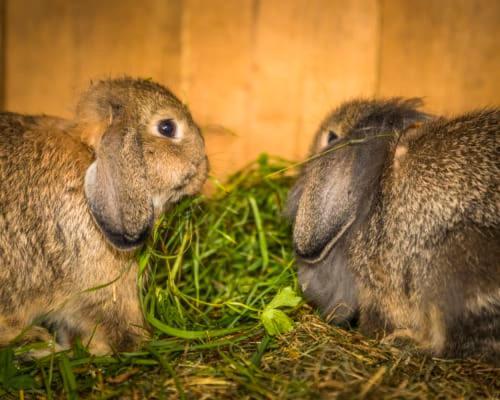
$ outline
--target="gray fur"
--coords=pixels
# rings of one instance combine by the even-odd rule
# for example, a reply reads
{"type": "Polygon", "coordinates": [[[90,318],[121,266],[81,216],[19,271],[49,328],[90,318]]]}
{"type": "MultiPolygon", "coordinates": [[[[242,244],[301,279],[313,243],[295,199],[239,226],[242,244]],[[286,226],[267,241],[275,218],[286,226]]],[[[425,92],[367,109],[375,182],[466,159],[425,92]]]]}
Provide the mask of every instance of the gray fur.
{"type": "MultiPolygon", "coordinates": [[[[369,335],[408,336],[433,354],[448,357],[474,357],[500,363],[500,189],[500,111],[494,109],[469,113],[453,119],[433,118],[418,111],[419,102],[415,100],[389,99],[378,101],[355,101],[344,104],[325,120],[314,141],[312,155],[328,150],[324,140],[329,130],[337,132],[339,138],[333,146],[357,139],[362,141],[316,158],[306,164],[289,199],[289,211],[294,223],[294,242],[299,262],[299,278],[307,287],[305,294],[328,313],[342,302],[360,311],[360,328],[369,335]]],[[[338,318],[337,323],[351,317],[347,314],[338,318]]]]}

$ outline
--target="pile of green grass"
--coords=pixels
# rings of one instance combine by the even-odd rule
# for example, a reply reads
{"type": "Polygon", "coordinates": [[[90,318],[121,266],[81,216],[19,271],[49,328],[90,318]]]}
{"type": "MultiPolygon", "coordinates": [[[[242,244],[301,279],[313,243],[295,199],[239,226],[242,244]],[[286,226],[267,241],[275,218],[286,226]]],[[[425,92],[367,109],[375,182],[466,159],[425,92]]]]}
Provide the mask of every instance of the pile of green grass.
{"type": "Polygon", "coordinates": [[[139,352],[103,357],[90,356],[78,343],[70,352],[54,354],[40,360],[23,361],[22,355],[37,344],[21,345],[0,350],[0,397],[9,399],[26,398],[52,399],[85,397],[98,399],[117,398],[187,399],[362,398],[498,398],[500,370],[473,361],[448,361],[432,359],[410,348],[396,349],[365,338],[355,330],[348,331],[325,324],[297,295],[290,227],[281,216],[292,177],[277,172],[290,164],[262,156],[258,161],[245,168],[217,187],[211,196],[185,200],[165,215],[158,223],[149,242],[138,255],[140,269],[141,295],[146,318],[153,327],[153,338],[139,352]]]}
{"type": "MultiPolygon", "coordinates": [[[[187,339],[205,339],[235,333],[249,333],[260,327],[260,322],[266,323],[267,306],[280,289],[286,288],[284,293],[292,306],[298,304],[294,295],[296,283],[293,267],[293,254],[290,243],[290,229],[282,214],[291,178],[286,176],[270,178],[271,174],[284,167],[286,163],[274,161],[271,165],[266,156],[262,156],[259,160],[230,178],[224,185],[219,184],[215,193],[208,199],[204,197],[185,200],[159,221],[151,241],[141,255],[139,262],[141,269],[149,269],[150,284],[143,298],[144,307],[148,321],[161,333],[187,339]]],[[[266,324],[267,328],[271,333],[288,329],[278,319],[276,329],[266,324]]]]}

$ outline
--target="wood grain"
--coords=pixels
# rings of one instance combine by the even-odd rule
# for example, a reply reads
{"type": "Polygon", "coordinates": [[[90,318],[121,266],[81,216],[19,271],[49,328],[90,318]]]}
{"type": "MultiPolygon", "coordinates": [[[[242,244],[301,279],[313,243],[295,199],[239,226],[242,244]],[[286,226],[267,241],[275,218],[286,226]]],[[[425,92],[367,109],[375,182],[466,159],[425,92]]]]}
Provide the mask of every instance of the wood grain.
{"type": "Polygon", "coordinates": [[[378,94],[385,96],[399,95],[424,97],[429,110],[439,113],[454,113],[484,106],[500,104],[500,2],[496,0],[421,0],[417,1],[399,0],[381,0],[382,22],[381,63],[380,80],[378,94]]]}
{"type": "Polygon", "coordinates": [[[72,13],[74,38],[76,51],[71,52],[80,60],[76,65],[76,76],[79,83],[93,77],[126,75],[147,77],[159,81],[177,91],[180,86],[180,63],[181,45],[180,41],[181,23],[181,1],[150,0],[139,3],[135,0],[121,0],[118,7],[117,1],[87,0],[80,2],[74,2],[72,13]]]}
{"type": "Polygon", "coordinates": [[[72,28],[71,2],[63,0],[43,0],[37,1],[23,0],[7,1],[6,15],[7,29],[5,45],[7,54],[5,66],[5,72],[6,80],[5,84],[6,108],[12,111],[32,113],[55,113],[67,115],[70,111],[74,100],[74,65],[77,61],[74,56],[72,28]]]}
{"type": "Polygon", "coordinates": [[[375,94],[378,36],[377,1],[367,0],[344,1],[338,0],[278,0],[280,1],[261,1],[257,21],[254,57],[255,71],[252,81],[253,117],[252,134],[246,142],[246,153],[253,157],[262,150],[290,158],[302,157],[307,150],[315,131],[327,112],[346,98],[375,94]]]}
{"type": "Polygon", "coordinates": [[[64,115],[71,114],[77,93],[89,84],[91,79],[113,76],[128,75],[150,77],[178,90],[180,79],[180,1],[147,0],[140,8],[134,0],[121,0],[118,7],[116,1],[88,0],[84,2],[75,2],[63,0],[13,0],[8,2],[7,13],[7,38],[6,89],[7,107],[12,110],[33,113],[43,112],[64,115]]]}
{"type": "Polygon", "coordinates": [[[252,80],[252,48],[254,16],[254,0],[229,1],[225,0],[184,0],[182,35],[182,97],[186,99],[195,119],[201,126],[205,134],[207,145],[207,152],[211,161],[212,173],[216,175],[222,175],[246,163],[249,159],[243,150],[244,136],[249,134],[247,126],[250,119],[249,106],[250,99],[249,85],[252,80]]]}

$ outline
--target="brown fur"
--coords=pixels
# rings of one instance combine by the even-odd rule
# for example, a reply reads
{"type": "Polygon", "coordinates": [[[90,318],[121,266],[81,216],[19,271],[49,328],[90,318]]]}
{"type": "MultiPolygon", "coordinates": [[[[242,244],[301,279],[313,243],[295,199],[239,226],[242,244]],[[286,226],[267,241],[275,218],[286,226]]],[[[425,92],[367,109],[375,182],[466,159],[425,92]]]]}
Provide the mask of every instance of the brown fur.
{"type": "Polygon", "coordinates": [[[132,350],[146,334],[136,286],[137,268],[132,250],[142,243],[154,220],[162,211],[163,207],[199,190],[205,180],[208,168],[202,137],[189,112],[167,89],[150,81],[125,78],[97,82],[80,99],[74,121],[42,116],[27,116],[10,113],[0,113],[0,344],[7,344],[31,324],[42,321],[55,329],[58,341],[64,348],[78,335],[94,353],[106,353],[112,350],[132,350]],[[155,134],[155,124],[161,119],[173,119],[183,133],[183,137],[175,140],[155,134]],[[88,290],[106,284],[102,289],[88,290]]]}
{"type": "Polygon", "coordinates": [[[313,149],[313,155],[325,150],[325,136],[334,129],[340,137],[333,145],[360,138],[367,141],[323,155],[307,164],[290,196],[289,209],[294,221],[294,242],[299,258],[299,273],[306,295],[327,313],[343,302],[354,311],[341,319],[349,319],[355,311],[359,312],[361,329],[371,335],[388,334],[409,336],[433,354],[448,357],[476,357],[499,363],[500,323],[500,110],[487,110],[471,113],[452,119],[433,119],[417,110],[418,101],[394,99],[385,101],[354,101],[343,105],[327,118],[317,135],[313,149]]]}

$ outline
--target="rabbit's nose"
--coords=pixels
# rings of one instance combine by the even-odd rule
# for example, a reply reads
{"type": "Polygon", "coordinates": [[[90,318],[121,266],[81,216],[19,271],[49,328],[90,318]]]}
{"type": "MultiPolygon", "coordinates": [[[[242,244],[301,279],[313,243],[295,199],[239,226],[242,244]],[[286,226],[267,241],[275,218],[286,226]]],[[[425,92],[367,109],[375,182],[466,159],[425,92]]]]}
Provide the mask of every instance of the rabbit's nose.
{"type": "Polygon", "coordinates": [[[142,240],[140,239],[145,239],[145,235],[146,237],[148,232],[148,227],[141,232],[136,233],[138,234],[132,235],[126,233],[123,235],[126,240],[130,242],[136,242],[142,240]]]}

